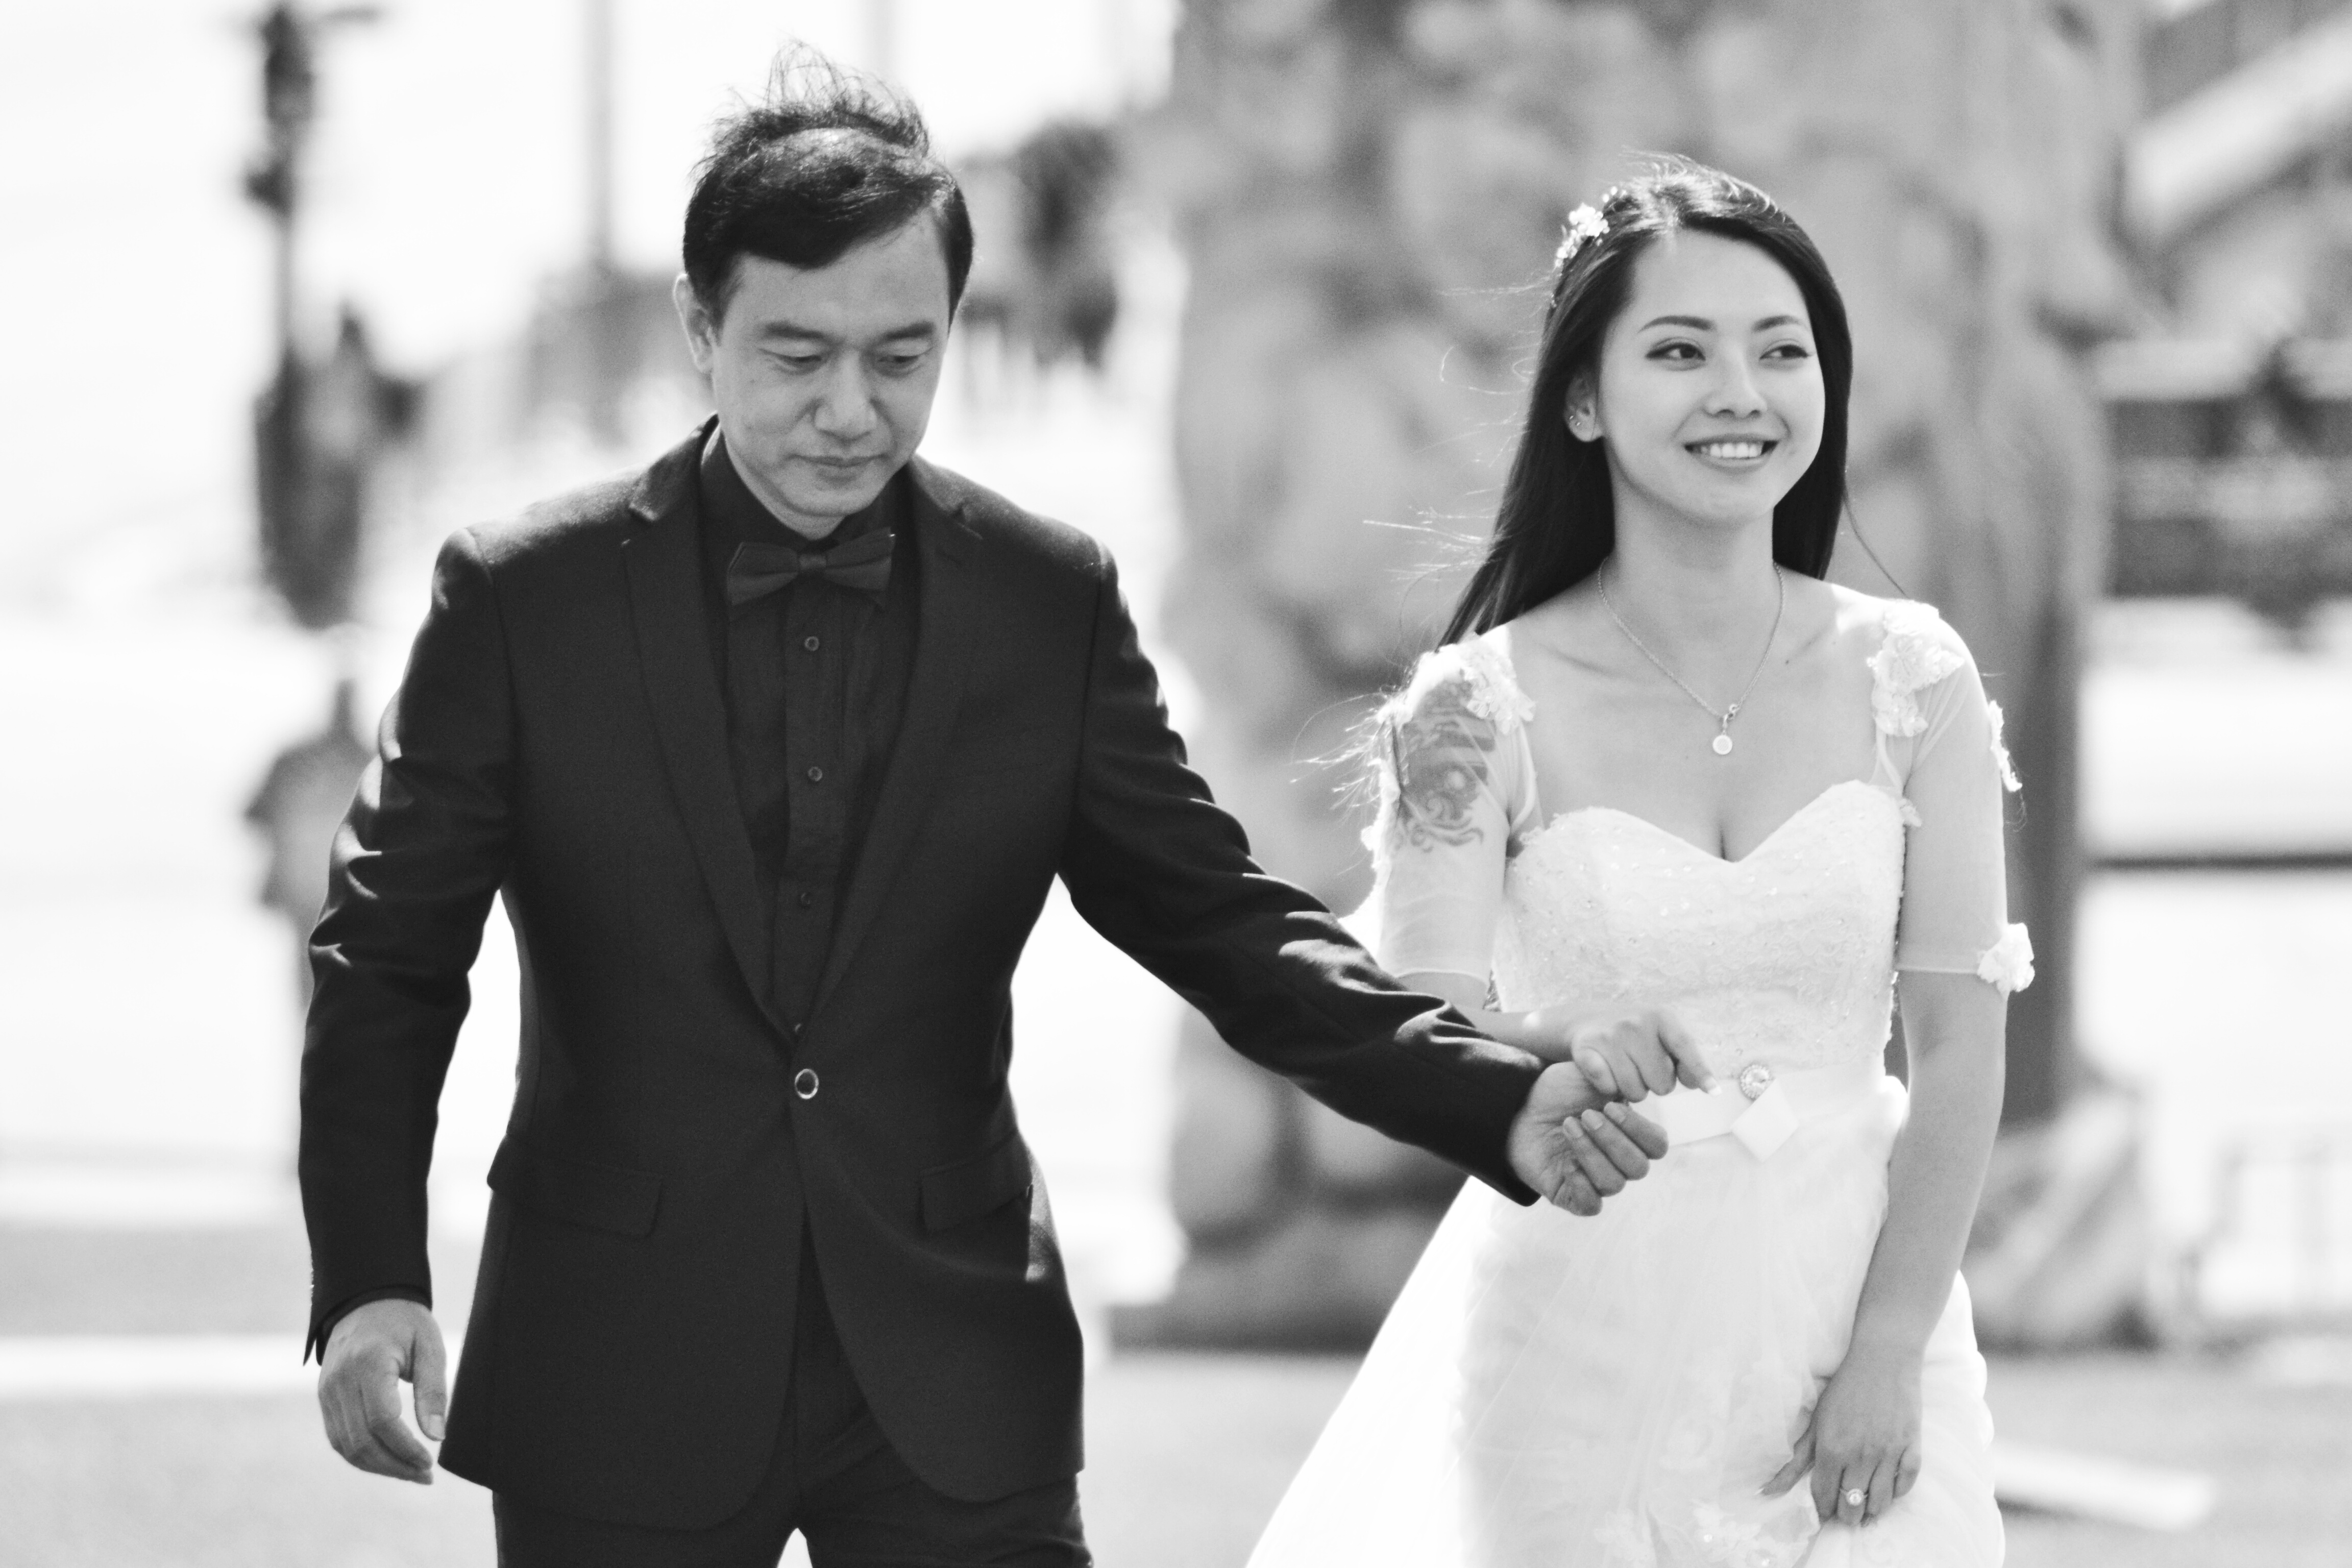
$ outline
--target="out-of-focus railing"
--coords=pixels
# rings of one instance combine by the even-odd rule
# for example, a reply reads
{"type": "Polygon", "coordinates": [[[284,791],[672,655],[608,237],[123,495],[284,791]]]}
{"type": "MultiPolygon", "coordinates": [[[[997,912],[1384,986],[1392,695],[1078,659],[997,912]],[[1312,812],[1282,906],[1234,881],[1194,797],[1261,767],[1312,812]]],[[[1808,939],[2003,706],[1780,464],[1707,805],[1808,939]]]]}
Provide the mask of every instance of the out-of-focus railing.
{"type": "Polygon", "coordinates": [[[2215,1158],[2213,1216],[2209,1228],[2179,1254],[2180,1301],[2209,1328],[2299,1330],[2352,1327],[2352,1245],[2340,1216],[2352,1196],[2352,1125],[2240,1135],[2224,1143],[2215,1158]],[[2243,1281],[2234,1290],[2225,1270],[2249,1252],[2285,1269],[2285,1277],[2243,1281]],[[2232,1297],[2255,1294],[2261,1305],[2251,1309],[2232,1297]]]}

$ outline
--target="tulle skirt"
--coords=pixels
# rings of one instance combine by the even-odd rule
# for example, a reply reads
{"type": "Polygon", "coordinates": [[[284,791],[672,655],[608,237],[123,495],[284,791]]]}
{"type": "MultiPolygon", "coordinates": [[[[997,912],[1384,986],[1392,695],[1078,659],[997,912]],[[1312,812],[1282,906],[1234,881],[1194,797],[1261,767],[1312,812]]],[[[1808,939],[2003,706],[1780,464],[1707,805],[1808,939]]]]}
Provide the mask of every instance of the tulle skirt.
{"type": "Polygon", "coordinates": [[[1727,1135],[1681,1145],[1591,1219],[1510,1203],[1473,1181],[1454,1205],[1251,1559],[1251,1568],[1847,1568],[1851,1563],[1990,1568],[2003,1556],[1989,1453],[1991,1427],[1965,1288],[1958,1280],[1927,1349],[1921,1475],[1912,1490],[1866,1528],[1820,1523],[1806,1482],[1772,1500],[1759,1489],[1785,1462],[1824,1381],[1841,1362],[1885,1205],[1886,1163],[1906,1102],[1891,1078],[1843,1110],[1806,1122],[1767,1161],[1727,1135]]]}

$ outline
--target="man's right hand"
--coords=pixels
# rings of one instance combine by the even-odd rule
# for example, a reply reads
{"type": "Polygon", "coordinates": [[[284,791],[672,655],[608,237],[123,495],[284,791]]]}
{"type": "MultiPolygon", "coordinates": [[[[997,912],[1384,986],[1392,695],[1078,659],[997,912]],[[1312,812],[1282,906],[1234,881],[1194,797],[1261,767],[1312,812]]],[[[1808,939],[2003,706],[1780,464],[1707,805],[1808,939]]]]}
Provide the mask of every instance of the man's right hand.
{"type": "Polygon", "coordinates": [[[436,1458],[402,1418],[399,1383],[413,1383],[417,1422],[426,1438],[442,1440],[446,1403],[446,1361],[443,1337],[430,1310],[421,1303],[398,1298],[363,1303],[344,1315],[334,1326],[322,1353],[319,1394],[327,1436],[334,1449],[355,1468],[396,1479],[431,1484],[436,1458]]]}
{"type": "Polygon", "coordinates": [[[1651,1161],[1664,1156],[1669,1144],[1661,1128],[1613,1100],[1604,1103],[1575,1065],[1556,1062],[1541,1073],[1508,1135],[1508,1155],[1518,1177],[1558,1206],[1583,1217],[1598,1214],[1603,1201],[1647,1173],[1651,1161]]]}

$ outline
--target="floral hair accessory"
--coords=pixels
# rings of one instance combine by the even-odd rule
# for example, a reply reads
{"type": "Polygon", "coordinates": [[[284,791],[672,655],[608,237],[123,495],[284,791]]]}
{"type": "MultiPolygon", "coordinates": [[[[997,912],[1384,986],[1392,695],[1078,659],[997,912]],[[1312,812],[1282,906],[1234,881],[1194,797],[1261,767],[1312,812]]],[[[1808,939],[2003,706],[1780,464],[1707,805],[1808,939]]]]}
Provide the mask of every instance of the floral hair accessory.
{"type": "Polygon", "coordinates": [[[1598,209],[1589,204],[1578,206],[1570,216],[1562,229],[1562,237],[1554,258],[1554,268],[1563,271],[1586,243],[1597,239],[1609,233],[1609,226],[1598,209]]]}

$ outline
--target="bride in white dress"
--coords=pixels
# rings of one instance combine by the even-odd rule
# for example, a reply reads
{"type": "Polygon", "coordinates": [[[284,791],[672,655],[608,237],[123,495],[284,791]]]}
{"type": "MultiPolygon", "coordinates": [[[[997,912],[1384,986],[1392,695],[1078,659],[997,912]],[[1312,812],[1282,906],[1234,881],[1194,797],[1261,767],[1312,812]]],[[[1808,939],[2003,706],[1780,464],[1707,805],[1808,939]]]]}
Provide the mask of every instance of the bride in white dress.
{"type": "Polygon", "coordinates": [[[1767,196],[1713,170],[1673,163],[1578,211],[1560,250],[1528,422],[1487,554],[1442,647],[1383,712],[1376,946],[1391,970],[1462,1007],[1496,1036],[1577,1066],[1664,1127],[1675,1146],[1591,1219],[1465,1185],[1252,1559],[1254,1568],[1659,1568],[1882,1563],[1984,1568],[2001,1560],[1983,1379],[1958,1265],[2000,1110],[2005,996],[2032,977],[2026,933],[2005,918],[2000,719],[1960,639],[1925,605],[1871,598],[1822,582],[1842,507],[1851,347],[1839,295],[1811,242],[1767,196]],[[1884,1069],[1892,1005],[1901,1005],[1909,1090],[1884,1069]]]}

